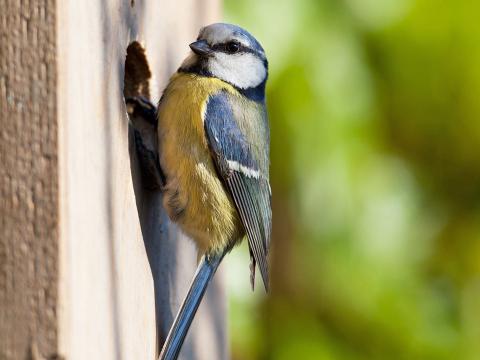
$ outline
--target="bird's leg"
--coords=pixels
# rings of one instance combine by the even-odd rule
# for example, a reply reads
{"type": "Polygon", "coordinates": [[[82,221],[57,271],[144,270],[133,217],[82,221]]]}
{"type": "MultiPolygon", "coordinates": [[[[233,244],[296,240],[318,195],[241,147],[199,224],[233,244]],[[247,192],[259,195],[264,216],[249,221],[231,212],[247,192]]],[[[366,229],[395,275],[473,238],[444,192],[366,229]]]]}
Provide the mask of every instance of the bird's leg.
{"type": "Polygon", "coordinates": [[[224,256],[230,249],[227,249],[221,253],[210,255],[204,255],[201,259],[188,293],[184,300],[169,332],[158,360],[176,360],[178,356],[186,335],[209,283],[222,260],[224,256]]]}
{"type": "Polygon", "coordinates": [[[149,189],[158,189],[163,187],[165,183],[165,178],[159,163],[157,135],[157,126],[156,107],[147,99],[140,96],[126,98],[127,111],[131,123],[133,127],[135,145],[138,157],[140,167],[143,186],[149,189]]]}

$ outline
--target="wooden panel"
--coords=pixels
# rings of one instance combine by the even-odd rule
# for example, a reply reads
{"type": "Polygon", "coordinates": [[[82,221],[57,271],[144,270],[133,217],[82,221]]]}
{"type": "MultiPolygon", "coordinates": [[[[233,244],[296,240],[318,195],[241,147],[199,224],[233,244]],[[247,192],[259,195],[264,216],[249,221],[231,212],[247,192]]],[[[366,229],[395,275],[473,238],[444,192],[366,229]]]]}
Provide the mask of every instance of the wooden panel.
{"type": "MultiPolygon", "coordinates": [[[[153,75],[150,92],[155,103],[169,75],[176,70],[207,14],[218,11],[213,2],[200,16],[201,3],[194,1],[80,1],[59,2],[59,87],[61,166],[61,254],[62,264],[60,335],[61,353],[70,359],[152,359],[159,350],[155,335],[157,326],[160,340],[164,338],[189,284],[196,265],[196,252],[192,244],[168,220],[161,205],[161,193],[142,189],[140,181],[122,95],[126,49],[129,43],[137,41],[145,47],[149,65],[153,75]]],[[[182,352],[184,359],[226,359],[223,291],[220,273],[202,307],[182,352]]]]}
{"type": "Polygon", "coordinates": [[[57,76],[55,58],[55,0],[0,0],[0,108],[1,116],[0,139],[0,359],[23,359],[32,354],[42,354],[49,358],[56,354],[57,335],[56,316],[58,264],[58,213],[57,209],[58,195],[56,86],[57,76]]]}
{"type": "MultiPolygon", "coordinates": [[[[169,222],[161,205],[161,193],[145,190],[141,187],[123,96],[124,61],[128,44],[136,40],[145,47],[153,77],[150,83],[153,100],[157,101],[162,88],[188,51],[188,43],[195,38],[199,27],[218,19],[220,8],[217,0],[143,0],[61,0],[0,0],[0,107],[1,111],[0,178],[0,359],[155,359],[158,352],[157,335],[163,339],[188,287],[196,265],[196,253],[192,243],[169,222]]],[[[220,270],[201,307],[181,354],[182,359],[226,359],[225,303],[220,270]]]]}

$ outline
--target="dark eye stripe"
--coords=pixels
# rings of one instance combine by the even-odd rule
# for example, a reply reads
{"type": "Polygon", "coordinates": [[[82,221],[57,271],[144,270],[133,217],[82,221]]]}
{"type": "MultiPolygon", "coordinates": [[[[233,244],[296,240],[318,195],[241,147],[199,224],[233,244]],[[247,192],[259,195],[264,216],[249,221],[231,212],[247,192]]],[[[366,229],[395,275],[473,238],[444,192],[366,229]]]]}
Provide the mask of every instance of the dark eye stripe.
{"type": "MultiPolygon", "coordinates": [[[[241,44],[242,43],[236,43],[239,47],[238,51],[235,52],[235,54],[242,53],[249,53],[254,54],[262,58],[261,54],[258,52],[241,44]]],[[[228,43],[223,43],[219,44],[216,44],[211,47],[215,51],[223,52],[229,54],[231,54],[232,53],[228,51],[227,46],[228,43]]]]}

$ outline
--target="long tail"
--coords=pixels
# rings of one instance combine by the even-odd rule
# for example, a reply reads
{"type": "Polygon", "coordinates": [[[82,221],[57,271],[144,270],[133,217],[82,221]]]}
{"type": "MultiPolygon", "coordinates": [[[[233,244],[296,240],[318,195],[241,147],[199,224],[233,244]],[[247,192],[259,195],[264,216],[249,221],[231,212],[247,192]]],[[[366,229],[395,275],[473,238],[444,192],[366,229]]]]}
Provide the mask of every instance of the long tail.
{"type": "Polygon", "coordinates": [[[222,260],[226,251],[216,255],[204,255],[201,259],[188,293],[182,304],[178,313],[170,330],[158,360],[175,360],[178,356],[187,333],[208,285],[210,281],[222,260]]]}

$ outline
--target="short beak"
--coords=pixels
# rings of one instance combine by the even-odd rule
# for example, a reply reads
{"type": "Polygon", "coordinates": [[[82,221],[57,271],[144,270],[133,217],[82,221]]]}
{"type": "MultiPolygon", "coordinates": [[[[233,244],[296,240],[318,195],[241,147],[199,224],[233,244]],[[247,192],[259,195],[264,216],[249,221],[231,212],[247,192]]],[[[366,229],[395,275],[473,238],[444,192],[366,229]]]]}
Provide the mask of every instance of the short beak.
{"type": "Polygon", "coordinates": [[[212,51],[210,47],[206,41],[204,40],[199,40],[190,44],[189,46],[194,53],[200,55],[200,56],[204,56],[209,55],[212,51]]]}

